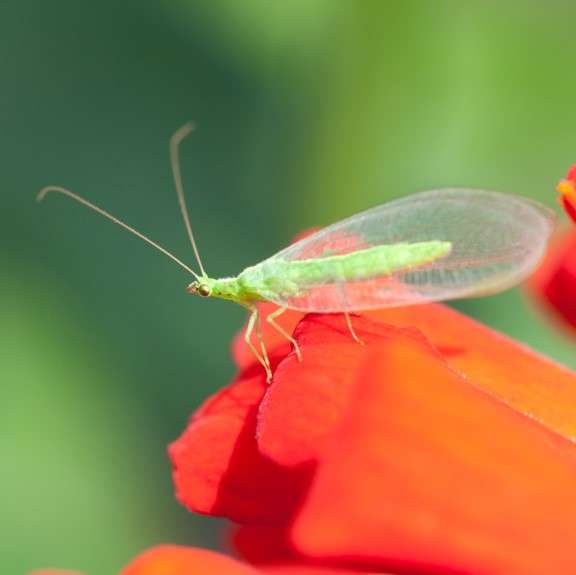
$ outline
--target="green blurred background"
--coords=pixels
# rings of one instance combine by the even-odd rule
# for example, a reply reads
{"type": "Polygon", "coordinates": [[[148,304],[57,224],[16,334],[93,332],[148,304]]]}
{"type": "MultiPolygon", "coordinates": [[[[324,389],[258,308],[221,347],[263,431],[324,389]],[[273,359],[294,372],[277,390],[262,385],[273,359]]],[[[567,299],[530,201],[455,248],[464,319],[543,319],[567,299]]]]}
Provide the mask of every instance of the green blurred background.
{"type": "MultiPolygon", "coordinates": [[[[199,129],[183,146],[183,168],[195,230],[210,274],[232,275],[284,246],[297,231],[323,224],[415,190],[451,185],[466,185],[526,194],[554,204],[553,183],[576,158],[574,43],[575,4],[565,2],[487,1],[242,0],[165,0],[161,2],[2,1],[0,5],[0,194],[0,275],[0,572],[12,575],[40,566],[78,568],[92,575],[110,575],[142,548],[161,542],[217,546],[217,522],[188,515],[173,498],[165,446],[181,432],[188,417],[203,398],[230,380],[234,371],[229,356],[230,341],[244,317],[232,304],[194,300],[183,291],[190,277],[136,239],[60,196],[37,206],[33,195],[45,184],[62,184],[76,190],[192,261],[173,192],[166,145],[173,130],[193,118],[199,129]]],[[[459,308],[575,367],[574,348],[514,291],[496,297],[457,304],[459,308]]]]}

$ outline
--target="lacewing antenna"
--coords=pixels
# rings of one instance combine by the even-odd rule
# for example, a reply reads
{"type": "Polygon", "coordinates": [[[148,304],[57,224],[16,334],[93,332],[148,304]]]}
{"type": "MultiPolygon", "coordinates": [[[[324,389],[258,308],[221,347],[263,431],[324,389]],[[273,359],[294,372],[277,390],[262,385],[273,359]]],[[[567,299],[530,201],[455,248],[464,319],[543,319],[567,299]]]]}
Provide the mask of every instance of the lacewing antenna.
{"type": "Polygon", "coordinates": [[[181,212],[189,239],[193,249],[195,256],[203,277],[206,277],[206,273],[202,263],[192,230],[190,219],[183,188],[182,178],[179,155],[179,148],[181,143],[195,128],[194,123],[187,123],[174,133],[170,141],[170,159],[174,182],[181,212]]]}
{"type": "Polygon", "coordinates": [[[199,275],[179,259],[157,243],[147,237],[143,234],[117,218],[82,197],[67,189],[59,186],[47,186],[40,191],[37,196],[37,201],[42,201],[48,193],[60,193],[70,198],[96,212],[138,237],[165,255],[199,280],[199,275]]]}

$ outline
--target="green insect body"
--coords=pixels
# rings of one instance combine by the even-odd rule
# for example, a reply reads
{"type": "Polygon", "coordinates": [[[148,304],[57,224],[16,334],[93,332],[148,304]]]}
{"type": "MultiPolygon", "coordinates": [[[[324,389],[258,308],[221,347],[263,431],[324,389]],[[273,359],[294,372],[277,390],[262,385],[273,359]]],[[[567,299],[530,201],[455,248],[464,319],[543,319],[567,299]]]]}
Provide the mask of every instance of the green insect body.
{"type": "Polygon", "coordinates": [[[351,253],[313,258],[295,261],[287,261],[280,258],[267,260],[257,265],[247,268],[235,278],[214,279],[206,277],[191,283],[187,288],[190,293],[232,301],[248,307],[259,301],[269,301],[279,298],[301,297],[312,287],[387,276],[399,270],[406,271],[448,255],[451,249],[451,243],[440,241],[423,242],[376,246],[359,250],[351,253]]]}
{"type": "Polygon", "coordinates": [[[37,195],[40,201],[50,192],[58,192],[97,212],[140,238],[172,260],[196,279],[186,287],[191,294],[228,300],[238,303],[251,311],[245,334],[245,341],[266,370],[267,380],[271,380],[271,369],[261,334],[257,302],[268,301],[279,307],[266,318],[269,324],[292,343],[298,358],[302,359],[297,342],[274,320],[286,309],[318,313],[344,313],[352,337],[361,343],[354,331],[349,313],[358,311],[485,295],[501,291],[520,282],[534,270],[542,256],[553,229],[554,216],[550,209],[529,199],[502,193],[462,188],[449,188],[422,192],[381,205],[327,227],[295,243],[255,266],[248,267],[236,277],[213,279],[206,274],[193,235],[183,190],[178,154],[179,143],[194,127],[189,123],[175,133],[170,142],[170,153],[175,186],[184,222],[199,268],[198,273],[160,245],[114,216],[60,185],[46,187],[37,195]],[[252,331],[256,332],[258,350],[251,340],[252,331]]]}

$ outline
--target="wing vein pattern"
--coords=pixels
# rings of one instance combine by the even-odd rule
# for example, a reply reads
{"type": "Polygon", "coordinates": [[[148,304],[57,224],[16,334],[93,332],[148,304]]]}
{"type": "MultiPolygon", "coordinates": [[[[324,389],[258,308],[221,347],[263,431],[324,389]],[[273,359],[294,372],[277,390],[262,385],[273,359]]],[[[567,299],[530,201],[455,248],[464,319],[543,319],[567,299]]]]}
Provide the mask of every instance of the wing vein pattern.
{"type": "Polygon", "coordinates": [[[510,194],[462,188],[450,188],[417,193],[382,205],[327,227],[297,242],[257,265],[246,269],[238,278],[244,285],[263,294],[265,298],[283,307],[304,311],[326,313],[390,307],[491,294],[513,286],[531,273],[542,257],[553,228],[554,218],[553,212],[535,201],[510,194]]]}

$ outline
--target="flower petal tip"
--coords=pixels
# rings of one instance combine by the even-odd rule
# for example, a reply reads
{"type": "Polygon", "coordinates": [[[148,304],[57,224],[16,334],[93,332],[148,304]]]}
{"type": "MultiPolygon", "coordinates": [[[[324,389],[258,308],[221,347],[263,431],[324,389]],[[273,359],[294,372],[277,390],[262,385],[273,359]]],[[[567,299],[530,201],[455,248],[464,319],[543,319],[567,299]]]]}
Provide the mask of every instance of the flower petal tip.
{"type": "Polygon", "coordinates": [[[565,178],[558,183],[556,188],[560,196],[559,201],[569,217],[576,223],[576,164],[573,164],[569,169],[565,178]]]}

